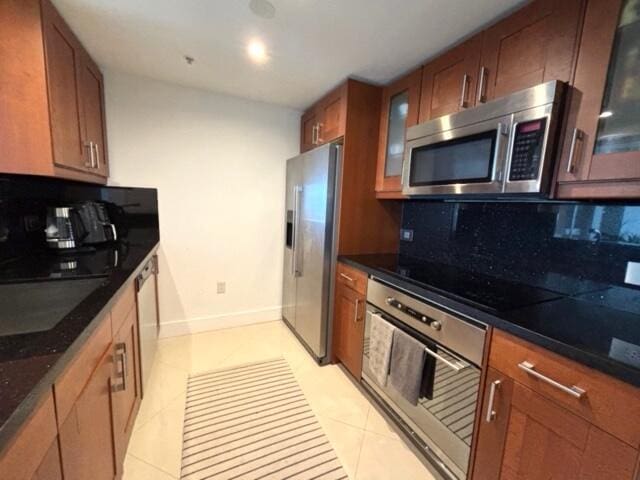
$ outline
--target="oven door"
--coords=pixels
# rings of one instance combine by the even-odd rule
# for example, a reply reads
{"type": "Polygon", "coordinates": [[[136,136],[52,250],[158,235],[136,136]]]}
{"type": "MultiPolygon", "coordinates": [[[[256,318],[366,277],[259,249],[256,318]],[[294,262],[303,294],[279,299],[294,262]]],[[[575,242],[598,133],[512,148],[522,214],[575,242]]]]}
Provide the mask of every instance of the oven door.
{"type": "Polygon", "coordinates": [[[510,115],[463,127],[450,129],[413,139],[407,142],[403,167],[403,194],[410,195],[494,194],[503,192],[505,167],[507,163],[509,136],[512,117],[510,115]]]}
{"type": "Polygon", "coordinates": [[[372,390],[410,428],[407,433],[415,435],[459,478],[466,478],[468,466],[481,373],[476,366],[448,351],[436,343],[412,329],[405,324],[368,304],[365,323],[362,377],[366,387],[372,390]],[[406,400],[388,383],[384,386],[377,383],[369,367],[369,353],[371,322],[371,315],[378,315],[398,328],[401,328],[418,340],[425,344],[425,351],[436,361],[430,398],[421,397],[416,406],[406,400]]]}

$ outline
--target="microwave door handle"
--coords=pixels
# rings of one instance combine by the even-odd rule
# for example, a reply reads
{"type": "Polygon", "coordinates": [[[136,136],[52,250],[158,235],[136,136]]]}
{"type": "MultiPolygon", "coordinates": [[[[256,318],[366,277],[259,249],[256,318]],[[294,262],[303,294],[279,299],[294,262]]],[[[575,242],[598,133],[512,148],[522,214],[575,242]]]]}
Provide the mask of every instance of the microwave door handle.
{"type": "Polygon", "coordinates": [[[506,168],[506,164],[500,163],[502,146],[503,142],[503,137],[507,137],[509,130],[508,126],[499,121],[497,130],[496,143],[494,158],[494,163],[495,167],[494,170],[493,181],[498,182],[502,182],[503,178],[503,169],[506,168]]]}

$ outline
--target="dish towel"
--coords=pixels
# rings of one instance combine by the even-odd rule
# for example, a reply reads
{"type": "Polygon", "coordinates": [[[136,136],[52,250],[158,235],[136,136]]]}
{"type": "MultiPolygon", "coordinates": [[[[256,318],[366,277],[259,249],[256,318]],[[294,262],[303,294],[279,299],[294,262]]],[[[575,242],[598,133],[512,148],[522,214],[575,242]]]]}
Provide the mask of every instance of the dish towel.
{"type": "MultiPolygon", "coordinates": [[[[425,352],[425,361],[423,369],[420,392],[420,398],[425,398],[428,400],[433,400],[433,394],[435,381],[436,359],[425,352]]],[[[437,353],[437,348],[436,344],[430,343],[425,344],[433,351],[437,353]]]]}
{"type": "Polygon", "coordinates": [[[396,329],[393,335],[393,344],[390,365],[390,371],[389,382],[407,401],[414,405],[417,405],[420,394],[425,364],[425,354],[424,345],[403,331],[396,329]]]}
{"type": "Polygon", "coordinates": [[[396,328],[377,314],[372,314],[371,319],[370,342],[368,363],[369,369],[375,380],[382,387],[386,386],[387,377],[389,370],[390,361],[394,332],[396,328]]]}

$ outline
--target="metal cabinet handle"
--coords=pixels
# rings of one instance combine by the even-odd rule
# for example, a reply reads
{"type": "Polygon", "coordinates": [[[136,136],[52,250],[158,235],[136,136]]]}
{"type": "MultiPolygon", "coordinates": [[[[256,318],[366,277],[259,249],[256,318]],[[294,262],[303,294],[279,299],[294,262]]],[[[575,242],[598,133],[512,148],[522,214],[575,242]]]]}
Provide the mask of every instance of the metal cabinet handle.
{"type": "Polygon", "coordinates": [[[469,366],[461,361],[457,361],[455,364],[427,347],[423,347],[427,354],[428,354],[440,361],[441,361],[446,365],[457,372],[458,372],[468,367],[469,366]]]}
{"type": "Polygon", "coordinates": [[[584,137],[584,133],[578,128],[574,128],[571,141],[570,148],[569,157],[566,172],[569,173],[573,173],[576,168],[575,160],[576,152],[577,148],[576,147],[578,141],[582,141],[584,137]]]}
{"type": "Polygon", "coordinates": [[[85,162],[85,166],[91,168],[95,168],[94,159],[94,157],[93,142],[84,142],[84,147],[88,149],[90,157],[89,163],[85,162]]]}
{"type": "Polygon", "coordinates": [[[317,128],[317,124],[314,124],[312,128],[312,138],[311,143],[314,145],[318,144],[317,143],[316,136],[317,128]]]}
{"type": "Polygon", "coordinates": [[[112,392],[118,392],[125,391],[127,386],[126,380],[127,370],[127,356],[126,343],[117,343],[115,346],[115,356],[116,362],[120,362],[122,369],[119,373],[120,378],[121,382],[119,385],[112,385],[112,392]]]}
{"type": "Polygon", "coordinates": [[[498,413],[494,410],[494,406],[496,391],[501,387],[501,380],[496,380],[491,383],[487,410],[485,419],[487,423],[491,423],[496,417],[498,413]]]}
{"type": "Polygon", "coordinates": [[[96,166],[95,168],[99,169],[100,167],[100,160],[99,147],[97,143],[93,142],[92,142],[95,149],[96,159],[96,166]]]}
{"type": "Polygon", "coordinates": [[[356,298],[355,302],[355,306],[354,321],[356,324],[358,321],[358,311],[360,299],[356,298]]]}
{"type": "Polygon", "coordinates": [[[477,94],[477,103],[486,103],[486,96],[485,87],[487,71],[486,67],[482,66],[480,71],[479,86],[477,94]]]}
{"type": "Polygon", "coordinates": [[[322,142],[322,133],[321,135],[323,125],[322,123],[318,123],[317,126],[317,144],[323,143],[322,142]]]}
{"type": "Polygon", "coordinates": [[[340,276],[345,279],[352,283],[354,282],[354,279],[347,275],[341,272],[340,271],[340,276]]]}
{"type": "Polygon", "coordinates": [[[468,107],[467,98],[467,94],[469,79],[469,75],[464,73],[462,81],[462,89],[460,101],[460,108],[466,108],[468,107]]]}
{"type": "Polygon", "coordinates": [[[575,398],[581,399],[582,397],[586,395],[586,391],[574,385],[569,387],[558,382],[542,374],[535,370],[535,365],[529,362],[525,361],[517,365],[519,368],[523,370],[530,375],[570,395],[575,398]]]}

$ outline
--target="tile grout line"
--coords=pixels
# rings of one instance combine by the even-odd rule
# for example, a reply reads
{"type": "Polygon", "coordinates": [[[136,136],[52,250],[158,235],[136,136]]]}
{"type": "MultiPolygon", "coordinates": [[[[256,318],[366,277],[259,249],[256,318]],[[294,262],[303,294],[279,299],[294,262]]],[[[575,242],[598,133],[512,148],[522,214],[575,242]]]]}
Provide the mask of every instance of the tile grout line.
{"type": "Polygon", "coordinates": [[[180,477],[177,477],[160,467],[149,462],[139,457],[132,453],[126,452],[128,453],[126,454],[131,456],[142,463],[146,464],[154,469],[159,471],[163,473],[176,480],[179,480],[180,477]]]}
{"type": "Polygon", "coordinates": [[[369,406],[369,409],[367,413],[367,417],[365,423],[365,429],[363,429],[363,434],[358,453],[354,475],[354,479],[352,480],[356,480],[358,474],[358,470],[359,470],[362,451],[367,431],[366,430],[366,426],[368,423],[369,418],[371,411],[371,406],[369,406]]]}

